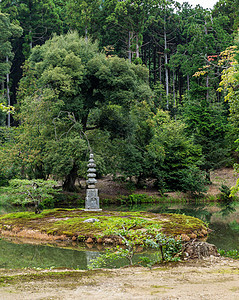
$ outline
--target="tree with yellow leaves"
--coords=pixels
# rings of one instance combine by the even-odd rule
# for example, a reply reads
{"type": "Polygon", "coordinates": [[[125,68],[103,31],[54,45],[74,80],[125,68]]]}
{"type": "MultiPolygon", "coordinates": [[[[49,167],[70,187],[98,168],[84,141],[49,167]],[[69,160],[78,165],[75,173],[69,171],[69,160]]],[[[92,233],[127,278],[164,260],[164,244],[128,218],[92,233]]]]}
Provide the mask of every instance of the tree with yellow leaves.
{"type": "MultiPolygon", "coordinates": [[[[238,46],[233,46],[228,48],[223,52],[221,54],[221,59],[219,62],[220,65],[224,65],[225,69],[222,71],[222,75],[219,89],[217,90],[224,93],[224,99],[229,103],[230,115],[231,120],[236,127],[238,127],[239,121],[239,64],[239,50],[238,46]]],[[[237,43],[239,46],[239,35],[237,43]]]]}
{"type": "MultiPolygon", "coordinates": [[[[223,70],[220,85],[217,91],[223,92],[225,101],[227,101],[229,105],[230,115],[230,120],[236,131],[237,139],[234,143],[239,143],[238,135],[239,115],[239,34],[236,39],[236,45],[228,48],[221,54],[222,58],[219,63],[227,67],[223,70]]],[[[239,179],[234,187],[232,187],[231,194],[234,195],[239,191],[239,179]]],[[[237,162],[234,166],[235,171],[239,173],[239,165],[237,162]]],[[[239,151],[239,147],[237,147],[236,151],[239,151]]]]}

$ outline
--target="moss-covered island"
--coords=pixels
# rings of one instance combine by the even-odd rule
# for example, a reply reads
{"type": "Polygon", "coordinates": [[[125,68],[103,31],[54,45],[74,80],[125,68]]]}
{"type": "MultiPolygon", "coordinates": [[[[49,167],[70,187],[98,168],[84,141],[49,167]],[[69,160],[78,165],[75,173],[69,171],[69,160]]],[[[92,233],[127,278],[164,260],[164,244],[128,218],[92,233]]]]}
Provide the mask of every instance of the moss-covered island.
{"type": "Polygon", "coordinates": [[[111,211],[87,212],[81,209],[52,209],[50,210],[45,210],[40,214],[36,214],[32,212],[20,212],[7,214],[0,217],[0,228],[2,236],[11,236],[25,238],[31,238],[44,241],[83,241],[87,243],[120,244],[123,242],[121,237],[129,238],[135,242],[135,244],[143,245],[147,238],[156,236],[159,232],[168,236],[179,237],[186,241],[191,239],[207,237],[208,229],[204,222],[196,218],[188,216],[176,214],[157,214],[145,212],[121,212],[111,211]]]}

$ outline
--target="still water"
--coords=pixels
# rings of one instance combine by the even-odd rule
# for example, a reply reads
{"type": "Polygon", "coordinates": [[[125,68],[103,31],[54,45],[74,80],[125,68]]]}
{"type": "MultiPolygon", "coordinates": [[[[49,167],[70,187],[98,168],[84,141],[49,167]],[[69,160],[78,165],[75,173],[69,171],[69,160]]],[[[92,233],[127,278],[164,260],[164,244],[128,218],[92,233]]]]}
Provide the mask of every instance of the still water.
{"type": "MultiPolygon", "coordinates": [[[[103,249],[100,250],[96,248],[89,249],[84,245],[69,246],[66,248],[54,245],[32,244],[25,244],[15,240],[10,240],[0,239],[0,268],[12,269],[27,268],[35,268],[42,269],[61,268],[78,269],[85,270],[91,265],[93,260],[103,253],[103,249]]],[[[142,259],[142,257],[154,258],[160,260],[160,253],[152,250],[150,251],[140,253],[136,253],[133,258],[133,263],[139,263],[142,259]]],[[[110,268],[117,268],[129,264],[126,259],[121,258],[107,263],[105,267],[110,268]]]]}
{"type": "MultiPolygon", "coordinates": [[[[80,245],[64,248],[57,247],[52,245],[41,245],[17,243],[2,239],[0,242],[0,268],[62,268],[85,269],[91,264],[91,260],[97,257],[103,251],[96,248],[89,249],[80,245]]],[[[113,210],[150,211],[156,213],[178,213],[197,217],[208,223],[212,231],[207,241],[214,244],[220,249],[229,250],[235,249],[239,250],[239,203],[209,204],[165,204],[159,204],[137,205],[129,207],[104,207],[104,209],[113,210]]],[[[136,255],[135,262],[139,261],[141,256],[159,255],[156,253],[145,252],[136,255]]],[[[119,267],[128,263],[126,261],[115,261],[113,265],[108,265],[108,267],[119,267]]]]}

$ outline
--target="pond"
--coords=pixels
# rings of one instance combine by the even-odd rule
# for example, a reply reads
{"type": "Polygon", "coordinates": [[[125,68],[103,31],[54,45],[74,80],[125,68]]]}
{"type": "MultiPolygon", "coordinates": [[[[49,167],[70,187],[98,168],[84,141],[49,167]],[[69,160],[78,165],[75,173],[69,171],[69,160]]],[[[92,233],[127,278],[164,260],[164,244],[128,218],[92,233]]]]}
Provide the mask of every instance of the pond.
{"type": "MultiPolygon", "coordinates": [[[[96,259],[105,249],[89,248],[84,244],[68,245],[68,247],[59,247],[55,245],[51,245],[22,243],[21,240],[11,239],[12,240],[0,239],[0,268],[12,269],[25,268],[35,268],[39,269],[64,268],[77,269],[86,270],[92,264],[92,260],[96,259]]],[[[138,263],[143,259],[141,257],[156,258],[160,259],[160,253],[152,250],[134,254],[133,262],[138,263]]],[[[128,264],[128,260],[120,258],[106,265],[107,268],[117,268],[128,264]]]]}
{"type": "MultiPolygon", "coordinates": [[[[41,245],[18,243],[2,239],[0,242],[0,268],[62,268],[85,269],[92,263],[90,261],[100,255],[104,249],[96,248],[89,249],[84,245],[77,244],[66,247],[57,247],[53,245],[41,245]]],[[[136,211],[150,211],[156,213],[179,213],[197,217],[208,223],[212,230],[207,241],[214,244],[220,249],[229,250],[235,249],[239,250],[239,203],[233,203],[215,204],[206,204],[202,203],[198,204],[178,204],[172,203],[150,204],[135,205],[130,207],[122,206],[121,207],[109,206],[102,208],[109,210],[136,211]]],[[[150,251],[139,253],[135,256],[135,262],[140,261],[142,256],[151,257],[160,254],[150,251]]],[[[119,267],[127,264],[126,260],[115,261],[113,265],[109,265],[106,267],[119,267]]]]}

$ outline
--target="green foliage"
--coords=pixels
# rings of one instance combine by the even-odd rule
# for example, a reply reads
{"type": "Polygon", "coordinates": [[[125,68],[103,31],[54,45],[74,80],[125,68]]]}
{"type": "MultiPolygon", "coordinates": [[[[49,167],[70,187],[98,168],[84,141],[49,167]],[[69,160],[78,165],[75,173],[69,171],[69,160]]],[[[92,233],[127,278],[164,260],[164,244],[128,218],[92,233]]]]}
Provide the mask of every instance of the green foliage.
{"type": "Polygon", "coordinates": [[[3,186],[9,185],[8,184],[8,180],[2,172],[0,174],[0,187],[3,186]]]}
{"type": "Polygon", "coordinates": [[[12,24],[8,15],[3,13],[0,10],[0,29],[1,33],[0,40],[0,82],[2,82],[6,79],[6,74],[10,74],[11,61],[14,55],[13,55],[11,42],[11,38],[14,37],[21,36],[22,32],[22,28],[19,26],[13,23],[12,24]],[[8,62],[6,59],[8,56],[8,62]]]}
{"type": "Polygon", "coordinates": [[[235,259],[239,259],[239,251],[235,249],[236,250],[230,250],[228,251],[220,249],[218,251],[221,256],[229,257],[235,259]]]}
{"type": "MultiPolygon", "coordinates": [[[[21,124],[18,139],[13,148],[20,149],[21,158],[19,161],[19,150],[15,152],[14,162],[18,161],[22,176],[27,175],[31,178],[47,178],[50,174],[64,181],[63,188],[69,191],[75,191],[74,183],[78,175],[85,177],[87,154],[89,147],[94,150],[97,166],[99,162],[99,175],[110,172],[114,168],[117,173],[114,156],[109,164],[109,156],[118,148],[118,155],[124,157],[131,154],[132,160],[135,153],[131,153],[134,148],[128,140],[134,130],[134,121],[129,112],[135,101],[139,102],[143,99],[149,103],[152,92],[147,86],[148,73],[145,67],[132,65],[123,59],[116,57],[107,58],[104,54],[99,52],[97,43],[81,38],[75,32],[59,36],[55,36],[43,45],[35,47],[25,66],[25,75],[21,81],[19,93],[20,109],[18,116],[21,120],[21,124]],[[106,143],[97,144],[103,133],[106,143]]],[[[136,159],[135,166],[129,174],[131,176],[143,169],[136,159]]],[[[120,160],[121,169],[125,169],[125,160],[120,160]]]]}
{"type": "Polygon", "coordinates": [[[201,152],[200,147],[194,145],[192,139],[188,138],[185,133],[185,125],[178,121],[171,120],[168,115],[162,112],[158,111],[153,120],[154,130],[154,135],[148,147],[149,162],[151,169],[151,171],[158,180],[158,185],[159,189],[164,190],[165,188],[175,190],[181,190],[195,192],[200,192],[204,191],[204,187],[205,181],[203,181],[203,175],[196,167],[200,164],[201,152]],[[193,178],[200,180],[201,184],[193,184],[193,178]]]}
{"type": "Polygon", "coordinates": [[[15,1],[17,2],[11,3],[7,0],[3,0],[1,3],[1,9],[4,13],[8,13],[11,20],[18,22],[23,29],[23,38],[17,41],[21,46],[21,50],[26,57],[28,57],[30,53],[31,48],[36,45],[44,43],[50,37],[53,32],[57,32],[60,33],[61,29],[61,22],[56,8],[55,1],[49,0],[32,1],[20,0],[15,1]],[[38,13],[41,12],[41,14],[38,13]]]}
{"type": "Polygon", "coordinates": [[[201,171],[198,167],[194,166],[189,167],[189,168],[179,171],[178,174],[179,177],[181,190],[184,192],[189,192],[193,194],[193,195],[205,193],[207,190],[207,181],[205,172],[201,171]]]}
{"type": "Polygon", "coordinates": [[[54,195],[57,191],[56,186],[57,186],[57,182],[50,180],[46,181],[38,179],[33,180],[29,180],[11,179],[9,182],[9,186],[1,188],[0,192],[2,196],[7,198],[9,203],[13,205],[18,205],[22,206],[31,205],[35,204],[36,201],[42,202],[41,205],[42,208],[47,207],[54,207],[54,195]]]}
{"type": "MultiPolygon", "coordinates": [[[[58,191],[54,193],[54,201],[53,199],[54,208],[70,208],[83,207],[85,203],[85,197],[79,197],[79,193],[70,193],[58,191]]],[[[47,206],[45,201],[42,201],[42,205],[44,205],[44,208],[50,208],[52,207],[52,203],[51,201],[47,206]]]]}
{"type": "MultiPolygon", "coordinates": [[[[13,139],[1,143],[0,157],[1,176],[7,180],[13,176],[24,178],[54,178],[64,180],[63,189],[76,191],[74,184],[77,177],[86,177],[86,163],[90,146],[96,157],[98,176],[120,173],[124,178],[135,179],[138,186],[147,178],[156,179],[156,183],[161,192],[168,190],[178,190],[200,193],[205,191],[205,175],[200,169],[206,171],[208,176],[211,169],[231,164],[230,153],[235,147],[232,142],[238,127],[229,128],[227,118],[227,107],[218,103],[223,101],[216,92],[220,70],[216,62],[220,54],[232,41],[230,23],[236,25],[238,21],[235,16],[235,22],[228,18],[227,12],[234,16],[233,4],[228,2],[223,6],[217,6],[213,14],[199,6],[193,8],[185,3],[181,5],[173,2],[148,1],[80,0],[63,2],[50,0],[33,1],[19,0],[11,3],[7,0],[1,1],[0,30],[2,34],[0,38],[0,82],[5,81],[5,75],[9,73],[11,64],[6,62],[6,55],[12,60],[14,50],[16,54],[12,80],[12,93],[14,102],[18,81],[22,76],[18,96],[18,113],[15,117],[21,124],[13,139]],[[13,41],[12,37],[19,36],[21,29],[15,24],[20,24],[23,29],[23,37],[13,41]],[[178,121],[181,117],[177,112],[181,102],[183,122],[178,121]],[[25,64],[22,75],[20,69],[25,57],[29,57],[25,64]],[[56,36],[69,29],[79,31],[56,36]],[[158,109],[170,110],[174,120],[166,113],[158,109]],[[121,57],[127,56],[132,63],[116,56],[116,52],[121,57]],[[154,88],[154,94],[149,87],[148,80],[154,88]],[[191,77],[197,71],[203,75],[191,77]]],[[[222,84],[228,92],[232,119],[236,120],[238,108],[237,94],[238,66],[233,64],[223,75],[222,84]]],[[[1,99],[6,97],[3,84],[1,99]]],[[[5,115],[1,115],[3,125],[5,115]]]]}
{"type": "Polygon", "coordinates": [[[145,194],[132,194],[130,195],[129,195],[127,200],[127,204],[131,204],[146,203],[150,203],[155,202],[158,200],[156,199],[151,196],[149,196],[145,194]]]}
{"type": "Polygon", "coordinates": [[[81,122],[85,129],[90,110],[96,107],[100,107],[105,104],[113,104],[129,106],[134,98],[138,88],[146,79],[141,77],[148,74],[144,67],[140,66],[135,67],[124,60],[117,57],[108,58],[103,54],[99,52],[97,43],[93,43],[84,39],[80,38],[76,32],[61,36],[54,36],[51,40],[40,47],[35,47],[29,60],[31,69],[27,70],[26,77],[22,82],[25,84],[31,78],[34,73],[37,77],[37,82],[39,87],[48,84],[55,92],[64,103],[64,110],[74,113],[76,120],[81,122]]]}
{"type": "Polygon", "coordinates": [[[223,184],[222,184],[220,188],[220,192],[221,192],[219,196],[219,199],[225,203],[228,203],[234,201],[234,197],[231,194],[231,189],[227,186],[223,184]]]}
{"type": "MultiPolygon", "coordinates": [[[[139,263],[144,266],[151,268],[155,264],[161,261],[168,261],[166,262],[175,261],[180,261],[180,252],[182,248],[182,242],[179,240],[175,240],[174,238],[168,237],[162,234],[157,234],[155,239],[147,239],[145,242],[147,246],[155,249],[161,252],[161,258],[158,253],[152,258],[141,256],[140,258],[140,262],[136,262],[137,264],[139,263]]],[[[136,248],[135,240],[133,241],[124,237],[119,232],[119,236],[123,238],[125,244],[124,248],[118,246],[114,248],[108,248],[104,254],[100,254],[97,258],[93,260],[88,268],[91,269],[104,267],[108,266],[116,261],[121,258],[127,258],[129,265],[133,265],[133,259],[135,254],[136,248]]]]}
{"type": "Polygon", "coordinates": [[[237,232],[239,232],[239,223],[235,220],[231,222],[230,221],[229,225],[231,229],[237,232]]]}
{"type": "Polygon", "coordinates": [[[107,265],[112,264],[120,258],[125,257],[124,252],[120,250],[122,249],[118,247],[112,251],[112,249],[106,249],[106,251],[104,254],[100,254],[96,259],[90,261],[90,265],[88,265],[88,269],[92,270],[92,269],[104,267],[109,266],[107,265]]]}
{"type": "Polygon", "coordinates": [[[85,36],[85,38],[88,38],[88,35],[93,36],[97,32],[99,24],[99,17],[101,1],[97,0],[81,0],[73,1],[71,0],[66,2],[66,21],[71,29],[72,30],[78,30],[81,36],[85,36]]]}
{"type": "Polygon", "coordinates": [[[230,33],[236,32],[238,29],[239,22],[238,9],[238,1],[222,1],[224,2],[219,1],[214,5],[213,9],[212,14],[213,12],[213,16],[219,16],[224,17],[225,23],[224,28],[230,33]]]}
{"type": "Polygon", "coordinates": [[[230,142],[226,138],[226,134],[228,126],[227,123],[227,115],[225,109],[222,105],[218,104],[210,104],[204,99],[199,99],[195,100],[187,99],[187,102],[186,99],[182,108],[182,113],[184,120],[186,124],[186,130],[188,134],[193,135],[194,143],[200,145],[202,150],[203,158],[200,167],[207,172],[214,169],[224,166],[228,163],[230,163],[230,159],[229,154],[230,154],[231,146],[230,142]]]}
{"type": "Polygon", "coordinates": [[[182,241],[178,239],[177,241],[175,238],[169,237],[161,233],[160,233],[156,235],[155,240],[149,240],[145,242],[151,247],[157,249],[162,249],[162,260],[167,261],[180,261],[180,257],[182,246],[182,241]]]}

